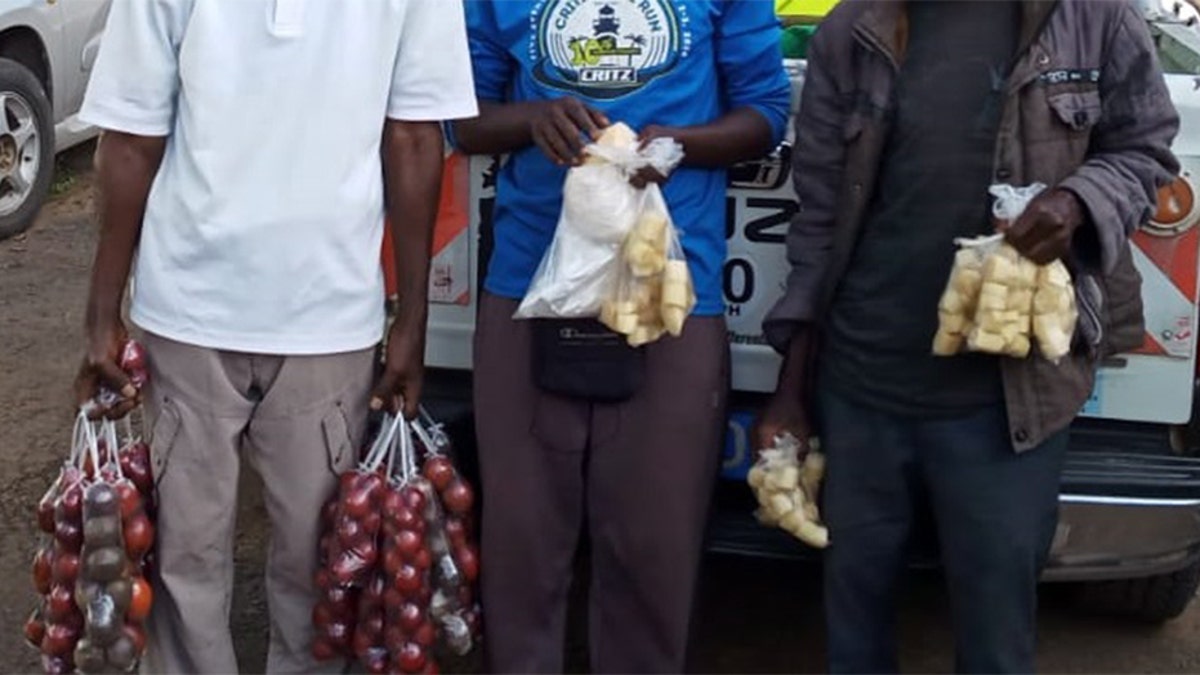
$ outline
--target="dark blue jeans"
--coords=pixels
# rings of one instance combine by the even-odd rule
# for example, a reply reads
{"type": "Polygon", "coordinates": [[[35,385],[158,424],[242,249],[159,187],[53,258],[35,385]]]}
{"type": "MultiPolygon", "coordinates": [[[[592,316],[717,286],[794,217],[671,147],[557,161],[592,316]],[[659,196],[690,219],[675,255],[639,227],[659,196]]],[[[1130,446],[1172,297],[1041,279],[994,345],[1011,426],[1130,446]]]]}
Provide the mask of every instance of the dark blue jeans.
{"type": "Polygon", "coordinates": [[[1010,445],[1006,414],[1001,405],[954,419],[917,419],[887,414],[855,404],[827,391],[821,394],[819,413],[823,447],[828,455],[828,480],[824,493],[824,513],[831,531],[831,546],[826,555],[825,590],[830,668],[832,673],[882,673],[898,671],[895,630],[897,591],[906,563],[917,503],[926,501],[933,511],[948,586],[956,638],[956,669],[966,673],[1029,673],[1035,670],[1037,583],[1057,527],[1059,478],[1067,444],[1066,431],[1029,453],[1016,455],[1010,445]]]}

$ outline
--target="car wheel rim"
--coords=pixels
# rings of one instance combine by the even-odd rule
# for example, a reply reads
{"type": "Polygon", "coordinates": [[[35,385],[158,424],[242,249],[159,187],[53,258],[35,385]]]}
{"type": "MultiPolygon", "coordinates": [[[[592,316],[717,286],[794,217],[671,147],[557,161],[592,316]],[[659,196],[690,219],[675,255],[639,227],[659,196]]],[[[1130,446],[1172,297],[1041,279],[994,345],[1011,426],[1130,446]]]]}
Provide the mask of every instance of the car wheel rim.
{"type": "Polygon", "coordinates": [[[41,165],[41,136],[32,107],[22,95],[11,92],[0,92],[0,216],[7,216],[18,210],[27,200],[33,189],[41,165]]]}

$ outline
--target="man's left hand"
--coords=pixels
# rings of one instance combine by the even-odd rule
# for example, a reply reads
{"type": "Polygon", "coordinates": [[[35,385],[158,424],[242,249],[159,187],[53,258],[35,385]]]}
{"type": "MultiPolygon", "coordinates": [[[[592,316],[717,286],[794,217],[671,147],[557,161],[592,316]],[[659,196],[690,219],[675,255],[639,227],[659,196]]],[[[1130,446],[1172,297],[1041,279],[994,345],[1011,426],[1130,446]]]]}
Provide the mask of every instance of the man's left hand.
{"type": "Polygon", "coordinates": [[[1082,203],[1072,192],[1061,189],[1053,189],[1043,193],[1031,201],[1022,215],[1004,231],[1007,241],[1022,255],[1037,264],[1044,265],[1064,257],[1069,251],[1075,230],[1083,223],[1085,215],[1082,203]]]}
{"type": "Polygon", "coordinates": [[[417,417],[421,396],[424,371],[424,331],[407,329],[397,321],[393,323],[389,331],[384,372],[373,392],[370,404],[371,410],[386,410],[392,413],[401,412],[407,420],[417,417]]]}
{"type": "MultiPolygon", "coordinates": [[[[661,185],[667,181],[669,176],[664,175],[652,167],[647,166],[643,168],[636,174],[630,178],[630,182],[635,188],[642,189],[651,183],[661,185]]],[[[678,139],[679,133],[677,129],[658,125],[647,125],[639,135],[640,144],[643,148],[652,141],[658,138],[667,138],[678,139]]]]}

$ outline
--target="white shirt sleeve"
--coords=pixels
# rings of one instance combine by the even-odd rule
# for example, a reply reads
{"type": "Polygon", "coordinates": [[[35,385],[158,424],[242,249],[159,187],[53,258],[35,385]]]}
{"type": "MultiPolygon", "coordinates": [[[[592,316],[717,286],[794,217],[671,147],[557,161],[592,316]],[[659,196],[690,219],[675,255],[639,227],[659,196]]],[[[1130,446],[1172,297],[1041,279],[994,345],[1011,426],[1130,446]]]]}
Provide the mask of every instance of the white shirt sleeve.
{"type": "Polygon", "coordinates": [[[170,134],[173,126],[179,86],[178,54],[194,0],[118,0],[112,3],[100,50],[79,116],[83,122],[105,129],[146,136],[165,136],[170,134]]]}
{"type": "Polygon", "coordinates": [[[440,121],[473,117],[478,114],[462,0],[409,0],[394,68],[387,116],[392,119],[403,121],[440,121]]]}

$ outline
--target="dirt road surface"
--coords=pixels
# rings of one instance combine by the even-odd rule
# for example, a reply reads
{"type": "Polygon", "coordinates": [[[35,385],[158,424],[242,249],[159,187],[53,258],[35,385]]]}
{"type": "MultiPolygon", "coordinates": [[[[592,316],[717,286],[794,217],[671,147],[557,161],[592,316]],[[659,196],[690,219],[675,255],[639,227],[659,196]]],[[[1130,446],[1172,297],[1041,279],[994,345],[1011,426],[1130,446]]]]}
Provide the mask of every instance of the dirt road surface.
{"type": "MultiPolygon", "coordinates": [[[[72,420],[70,382],[79,355],[83,300],[95,235],[89,147],[83,147],[61,159],[62,171],[74,176],[73,184],[54,199],[30,233],[0,245],[0,543],[0,672],[38,672],[37,656],[22,644],[20,627],[34,600],[28,567],[37,540],[32,511],[67,448],[72,420]]],[[[787,563],[714,557],[706,561],[697,617],[693,670],[704,672],[821,672],[823,662],[821,613],[816,569],[787,563]]],[[[1084,615],[1066,603],[1067,589],[1048,588],[1041,616],[1040,669],[1053,673],[1200,673],[1200,602],[1181,619],[1159,628],[1084,615]]],[[[267,527],[253,474],[245,472],[236,568],[238,590],[231,619],[243,672],[262,672],[265,651],[265,605],[260,578],[267,527]]],[[[898,620],[906,672],[947,672],[953,668],[951,627],[946,600],[936,576],[914,577],[898,620]]],[[[585,669],[586,653],[578,620],[567,643],[571,671],[585,669]]],[[[459,665],[462,670],[478,670],[478,658],[459,665]]]]}

